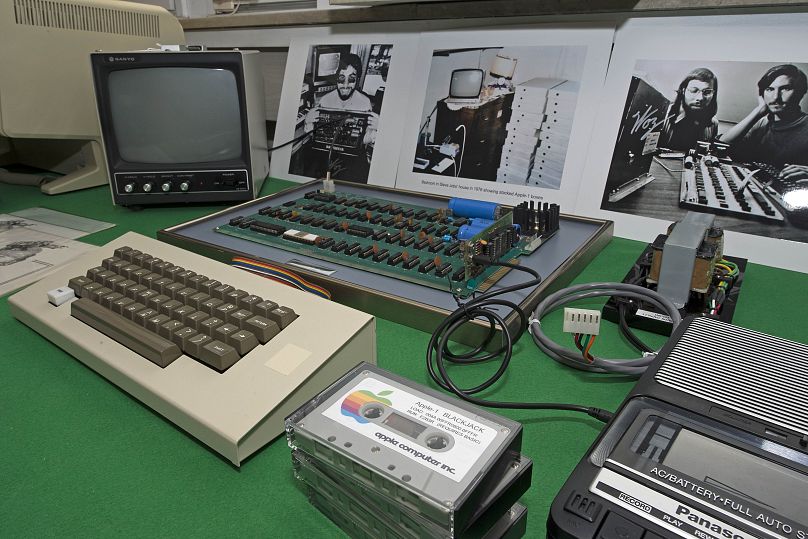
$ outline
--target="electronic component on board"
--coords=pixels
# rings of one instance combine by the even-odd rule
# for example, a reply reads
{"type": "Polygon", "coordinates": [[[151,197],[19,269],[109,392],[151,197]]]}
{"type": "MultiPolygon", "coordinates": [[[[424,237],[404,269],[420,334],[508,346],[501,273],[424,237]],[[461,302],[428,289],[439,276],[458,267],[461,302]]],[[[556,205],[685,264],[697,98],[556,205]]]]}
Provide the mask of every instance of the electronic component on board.
{"type": "Polygon", "coordinates": [[[507,515],[531,483],[532,461],[521,454],[521,424],[458,400],[363,362],[286,419],[287,440],[292,451],[295,474],[317,506],[327,515],[344,512],[346,500],[350,500],[357,521],[374,522],[378,537],[498,537],[502,535],[485,535],[491,524],[507,515]]]}
{"type": "Polygon", "coordinates": [[[430,208],[343,193],[327,193],[312,191],[297,200],[287,201],[277,207],[263,207],[255,214],[236,218],[216,228],[217,232],[358,268],[449,291],[460,297],[466,297],[479,290],[486,290],[506,272],[481,260],[510,261],[532,252],[557,232],[559,224],[559,206],[554,204],[523,203],[512,209],[489,202],[452,198],[446,207],[430,208]],[[384,254],[377,256],[380,243],[407,249],[396,253],[384,250],[384,254]],[[326,230],[331,241],[320,240],[326,230]]]}

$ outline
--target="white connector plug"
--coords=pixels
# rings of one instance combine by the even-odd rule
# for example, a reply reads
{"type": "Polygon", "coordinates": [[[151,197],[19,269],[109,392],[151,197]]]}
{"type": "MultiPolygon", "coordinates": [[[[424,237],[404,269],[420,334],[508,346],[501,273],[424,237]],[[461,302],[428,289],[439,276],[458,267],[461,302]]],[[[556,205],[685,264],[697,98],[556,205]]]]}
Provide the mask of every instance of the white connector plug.
{"type": "Polygon", "coordinates": [[[569,308],[564,308],[564,314],[563,331],[566,333],[576,333],[594,335],[598,335],[600,323],[601,315],[600,311],[587,309],[569,308]]]}
{"type": "Polygon", "coordinates": [[[335,186],[334,181],[330,178],[330,171],[327,171],[325,180],[323,178],[322,192],[327,193],[335,193],[335,186]]]}

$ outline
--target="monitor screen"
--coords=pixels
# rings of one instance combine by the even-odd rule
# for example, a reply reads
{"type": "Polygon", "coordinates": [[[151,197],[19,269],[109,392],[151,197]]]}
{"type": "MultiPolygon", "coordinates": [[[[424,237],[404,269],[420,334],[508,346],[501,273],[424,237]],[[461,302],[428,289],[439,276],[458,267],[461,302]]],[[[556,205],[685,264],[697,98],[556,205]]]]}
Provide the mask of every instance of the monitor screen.
{"type": "Polygon", "coordinates": [[[318,78],[327,77],[336,74],[339,66],[340,56],[340,52],[334,52],[330,53],[322,53],[317,56],[317,72],[316,74],[318,78]]]}
{"type": "Polygon", "coordinates": [[[482,89],[484,71],[480,69],[459,69],[452,72],[449,93],[449,97],[456,98],[478,98],[482,89]]]}
{"type": "Polygon", "coordinates": [[[240,158],[242,151],[242,128],[238,89],[235,74],[229,70],[192,67],[156,67],[119,70],[110,73],[108,82],[112,129],[115,135],[121,159],[131,163],[164,164],[214,162],[240,158]]]}

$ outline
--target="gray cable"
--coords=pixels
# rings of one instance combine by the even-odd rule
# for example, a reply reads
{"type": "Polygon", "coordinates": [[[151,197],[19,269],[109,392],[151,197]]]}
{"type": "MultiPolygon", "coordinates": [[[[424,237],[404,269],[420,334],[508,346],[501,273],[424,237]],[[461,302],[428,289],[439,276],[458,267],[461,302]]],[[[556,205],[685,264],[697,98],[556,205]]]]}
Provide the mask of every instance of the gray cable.
{"type": "Polygon", "coordinates": [[[682,320],[679,311],[670,300],[652,290],[635,285],[611,282],[601,282],[578,285],[566,288],[552,294],[539,303],[533,313],[533,318],[529,324],[529,330],[534,341],[541,350],[553,359],[576,369],[592,372],[625,374],[639,376],[655,358],[657,354],[644,354],[642,358],[619,359],[607,359],[594,356],[592,363],[586,362],[579,351],[570,349],[557,344],[543,333],[540,322],[543,316],[569,303],[589,298],[607,296],[616,296],[642,300],[651,303],[666,313],[671,318],[674,330],[682,320]]]}

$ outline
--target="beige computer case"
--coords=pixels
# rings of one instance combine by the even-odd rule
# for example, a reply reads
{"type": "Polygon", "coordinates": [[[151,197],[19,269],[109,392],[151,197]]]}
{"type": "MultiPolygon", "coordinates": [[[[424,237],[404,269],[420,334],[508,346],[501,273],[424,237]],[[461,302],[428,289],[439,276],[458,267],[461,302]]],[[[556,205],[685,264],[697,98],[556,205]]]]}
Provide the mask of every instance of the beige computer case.
{"type": "Polygon", "coordinates": [[[107,170],[102,154],[89,55],[95,50],[137,50],[164,44],[185,44],[184,36],[178,20],[163,8],[129,2],[110,0],[1,0],[0,6],[0,136],[9,138],[0,144],[0,165],[17,162],[68,175],[43,186],[43,191],[51,194],[108,183],[107,170]]]}

